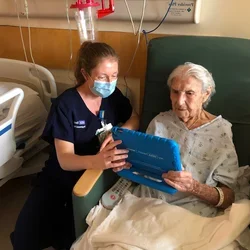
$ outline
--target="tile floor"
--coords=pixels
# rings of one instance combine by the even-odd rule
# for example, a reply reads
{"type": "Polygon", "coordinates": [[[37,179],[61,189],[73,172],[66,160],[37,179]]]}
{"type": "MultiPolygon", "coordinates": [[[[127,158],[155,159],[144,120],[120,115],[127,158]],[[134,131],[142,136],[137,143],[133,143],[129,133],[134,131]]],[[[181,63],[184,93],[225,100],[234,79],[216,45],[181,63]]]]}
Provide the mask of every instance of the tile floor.
{"type": "Polygon", "coordinates": [[[12,248],[9,237],[10,233],[13,231],[18,214],[24,203],[32,187],[31,183],[33,176],[26,176],[11,180],[5,184],[0,188],[0,250],[12,250],[12,248]]]}

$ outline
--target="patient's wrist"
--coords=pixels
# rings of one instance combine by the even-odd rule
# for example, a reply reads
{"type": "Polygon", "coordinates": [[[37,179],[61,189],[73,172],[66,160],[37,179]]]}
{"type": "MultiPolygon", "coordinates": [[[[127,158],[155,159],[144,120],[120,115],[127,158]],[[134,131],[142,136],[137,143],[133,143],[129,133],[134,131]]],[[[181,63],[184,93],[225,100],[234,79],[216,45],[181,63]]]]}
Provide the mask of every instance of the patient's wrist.
{"type": "Polygon", "coordinates": [[[194,179],[193,186],[193,187],[190,193],[195,196],[199,198],[205,202],[215,206],[218,205],[220,198],[217,190],[214,188],[205,184],[203,184],[195,180],[194,179]]]}
{"type": "Polygon", "coordinates": [[[195,195],[199,195],[201,187],[201,183],[196,180],[193,180],[193,183],[191,188],[189,192],[191,193],[189,194],[195,195]]]}

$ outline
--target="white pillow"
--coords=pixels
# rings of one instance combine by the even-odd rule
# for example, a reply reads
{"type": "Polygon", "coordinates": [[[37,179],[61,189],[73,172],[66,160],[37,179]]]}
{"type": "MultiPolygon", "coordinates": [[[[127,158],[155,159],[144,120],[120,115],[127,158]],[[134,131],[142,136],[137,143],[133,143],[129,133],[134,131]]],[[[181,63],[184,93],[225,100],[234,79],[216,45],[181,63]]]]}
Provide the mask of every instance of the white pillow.
{"type": "MultiPolygon", "coordinates": [[[[16,83],[10,82],[0,82],[0,96],[5,93],[9,91],[14,88],[21,88],[23,90],[24,94],[24,98],[28,98],[26,97],[33,95],[38,95],[38,93],[30,88],[24,85],[16,83]]],[[[3,103],[4,104],[0,104],[0,115],[3,115],[4,108],[5,109],[11,108],[10,107],[13,100],[12,99],[8,101],[3,103]]]]}

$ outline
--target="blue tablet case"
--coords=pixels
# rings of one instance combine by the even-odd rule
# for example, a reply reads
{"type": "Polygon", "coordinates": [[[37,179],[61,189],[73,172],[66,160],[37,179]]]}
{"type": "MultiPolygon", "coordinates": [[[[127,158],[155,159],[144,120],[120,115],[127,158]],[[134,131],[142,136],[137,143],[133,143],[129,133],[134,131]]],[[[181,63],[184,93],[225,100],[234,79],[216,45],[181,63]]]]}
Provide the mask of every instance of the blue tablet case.
{"type": "Polygon", "coordinates": [[[177,190],[170,186],[166,184],[161,175],[171,170],[176,171],[182,171],[179,147],[177,143],[173,140],[151,135],[118,127],[113,127],[112,130],[113,140],[122,140],[122,144],[119,145],[118,148],[123,149],[128,149],[129,151],[127,162],[131,162],[132,166],[129,170],[125,169],[121,171],[117,172],[119,176],[126,178],[137,183],[142,184],[167,193],[174,194],[177,190]]]}

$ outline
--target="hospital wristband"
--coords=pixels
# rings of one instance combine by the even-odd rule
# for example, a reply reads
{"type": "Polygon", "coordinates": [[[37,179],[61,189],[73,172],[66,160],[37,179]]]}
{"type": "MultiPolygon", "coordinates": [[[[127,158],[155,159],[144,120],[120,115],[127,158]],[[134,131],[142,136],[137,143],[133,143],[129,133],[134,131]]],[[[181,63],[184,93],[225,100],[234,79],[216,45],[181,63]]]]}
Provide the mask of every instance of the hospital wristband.
{"type": "Polygon", "coordinates": [[[219,195],[219,201],[215,207],[219,207],[223,204],[224,200],[224,194],[222,189],[218,187],[213,187],[218,191],[219,195]]]}

